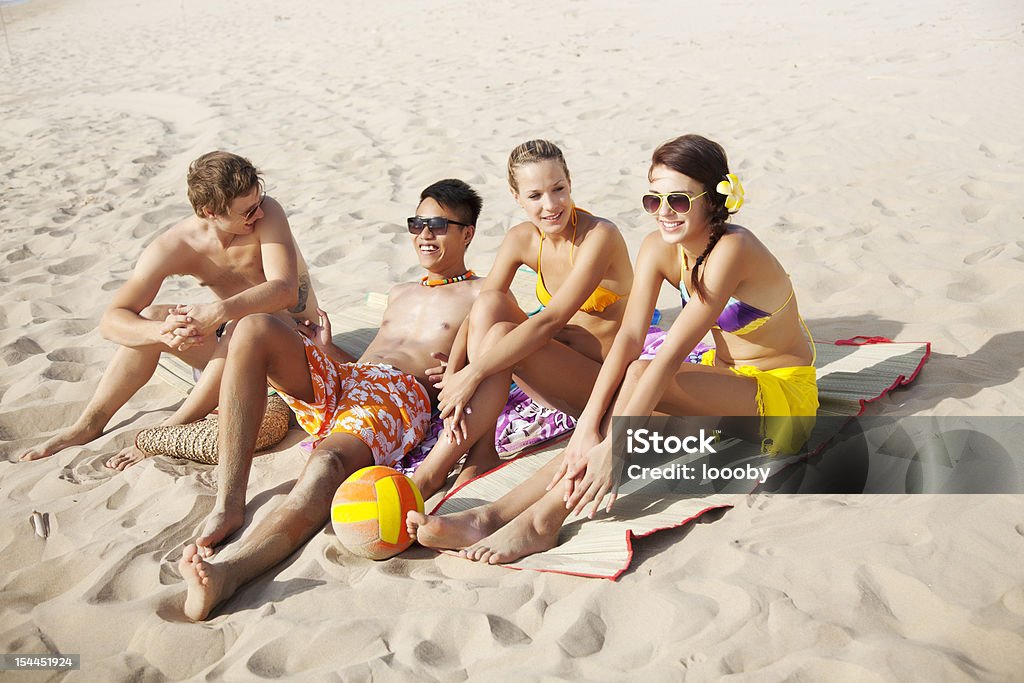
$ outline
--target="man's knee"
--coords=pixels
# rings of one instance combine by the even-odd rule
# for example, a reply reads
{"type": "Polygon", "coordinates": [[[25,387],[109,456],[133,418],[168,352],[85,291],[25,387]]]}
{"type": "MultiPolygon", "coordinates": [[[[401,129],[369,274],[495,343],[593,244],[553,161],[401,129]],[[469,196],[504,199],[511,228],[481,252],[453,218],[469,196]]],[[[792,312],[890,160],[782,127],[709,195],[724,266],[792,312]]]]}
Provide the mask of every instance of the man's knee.
{"type": "Polygon", "coordinates": [[[139,316],[147,320],[156,321],[161,321],[165,320],[171,308],[171,306],[164,304],[152,304],[140,310],[139,316]]]}
{"type": "Polygon", "coordinates": [[[341,476],[345,474],[345,458],[341,448],[329,446],[320,445],[310,455],[310,464],[316,471],[330,475],[341,476]]]}
{"type": "Polygon", "coordinates": [[[247,315],[240,320],[232,322],[232,338],[240,341],[257,342],[261,339],[266,339],[268,334],[274,334],[276,330],[283,329],[283,323],[272,315],[263,313],[247,315]]]}

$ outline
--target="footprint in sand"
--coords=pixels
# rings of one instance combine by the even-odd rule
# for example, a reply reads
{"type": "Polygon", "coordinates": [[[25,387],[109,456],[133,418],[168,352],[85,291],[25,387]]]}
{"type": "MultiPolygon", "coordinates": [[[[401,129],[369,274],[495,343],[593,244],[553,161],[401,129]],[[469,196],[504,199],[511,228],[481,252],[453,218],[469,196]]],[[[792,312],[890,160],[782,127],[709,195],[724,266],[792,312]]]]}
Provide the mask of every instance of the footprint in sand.
{"type": "Polygon", "coordinates": [[[509,620],[499,616],[491,614],[487,614],[488,625],[492,636],[499,645],[508,646],[533,643],[529,635],[509,620]]]}
{"type": "Polygon", "coordinates": [[[989,184],[972,179],[960,186],[962,191],[972,199],[989,200],[994,199],[994,194],[989,184]]]}
{"type": "Polygon", "coordinates": [[[125,280],[121,279],[117,279],[106,282],[100,287],[104,291],[111,291],[117,289],[122,286],[125,280]]]}
{"type": "Polygon", "coordinates": [[[589,611],[584,611],[582,615],[574,622],[558,640],[558,644],[571,658],[586,657],[601,651],[605,641],[607,625],[599,615],[589,611]]]}
{"type": "Polygon", "coordinates": [[[989,206],[975,205],[965,207],[962,211],[962,214],[967,222],[974,223],[987,216],[990,211],[989,206]]]}
{"type": "Polygon", "coordinates": [[[892,273],[888,277],[891,283],[898,288],[912,291],[916,291],[914,288],[906,284],[906,282],[896,274],[892,273]]]}
{"type": "Polygon", "coordinates": [[[48,379],[70,382],[80,382],[85,378],[86,368],[83,364],[71,362],[54,362],[42,372],[42,376],[48,379]]]}
{"type": "Polygon", "coordinates": [[[968,255],[963,259],[963,263],[969,265],[973,265],[993,258],[999,255],[1004,250],[1005,245],[1001,244],[999,245],[995,245],[968,255]]]}
{"type": "Polygon", "coordinates": [[[449,665],[449,657],[444,648],[428,640],[424,640],[415,646],[413,653],[414,657],[420,662],[432,667],[443,668],[449,665]]]}
{"type": "Polygon", "coordinates": [[[872,206],[874,206],[879,209],[882,214],[888,217],[895,217],[897,214],[893,211],[889,209],[878,199],[874,199],[872,202],[872,206]]]}
{"type": "Polygon", "coordinates": [[[29,248],[25,245],[24,244],[21,248],[6,255],[7,261],[13,263],[22,261],[33,256],[33,254],[29,248]]]}
{"type": "Polygon", "coordinates": [[[34,355],[43,353],[43,349],[33,340],[27,337],[21,337],[0,349],[0,356],[8,366],[15,365],[34,355]]]}
{"type": "Polygon", "coordinates": [[[59,348],[47,354],[46,358],[51,361],[56,362],[79,363],[84,363],[88,361],[84,350],[79,348],[59,348]]]}
{"type": "Polygon", "coordinates": [[[327,267],[335,264],[343,258],[349,249],[348,247],[335,247],[322,252],[312,259],[311,263],[317,267],[327,267]]]}
{"type": "Polygon", "coordinates": [[[97,259],[95,255],[81,255],[66,260],[60,263],[47,268],[48,272],[58,275],[74,275],[82,272],[96,263],[97,259]]]}

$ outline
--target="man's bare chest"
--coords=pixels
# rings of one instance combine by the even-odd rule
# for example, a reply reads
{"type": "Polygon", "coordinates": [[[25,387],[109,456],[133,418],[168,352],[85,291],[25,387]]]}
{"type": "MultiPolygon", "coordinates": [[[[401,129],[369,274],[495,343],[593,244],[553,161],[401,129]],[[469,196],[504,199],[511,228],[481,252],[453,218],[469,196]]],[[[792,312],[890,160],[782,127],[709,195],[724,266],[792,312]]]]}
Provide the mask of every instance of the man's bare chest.
{"type": "Polygon", "coordinates": [[[226,249],[210,252],[200,252],[196,254],[192,275],[203,285],[216,289],[232,289],[245,288],[266,281],[259,244],[245,244],[243,245],[231,245],[226,249]]]}

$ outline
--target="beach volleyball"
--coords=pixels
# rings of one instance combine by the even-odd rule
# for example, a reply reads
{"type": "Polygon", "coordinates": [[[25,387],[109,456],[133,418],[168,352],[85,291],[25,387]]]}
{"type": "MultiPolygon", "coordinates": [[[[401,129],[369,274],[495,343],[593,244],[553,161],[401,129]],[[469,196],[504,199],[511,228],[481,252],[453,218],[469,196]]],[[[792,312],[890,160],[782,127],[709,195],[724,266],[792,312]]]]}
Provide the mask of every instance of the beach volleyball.
{"type": "Polygon", "coordinates": [[[374,560],[388,559],[411,546],[412,540],[406,529],[406,513],[411,510],[424,511],[423,497],[412,480],[396,470],[382,466],[371,466],[356,471],[339,486],[332,502],[331,517],[333,529],[338,540],[354,554],[374,560]]]}

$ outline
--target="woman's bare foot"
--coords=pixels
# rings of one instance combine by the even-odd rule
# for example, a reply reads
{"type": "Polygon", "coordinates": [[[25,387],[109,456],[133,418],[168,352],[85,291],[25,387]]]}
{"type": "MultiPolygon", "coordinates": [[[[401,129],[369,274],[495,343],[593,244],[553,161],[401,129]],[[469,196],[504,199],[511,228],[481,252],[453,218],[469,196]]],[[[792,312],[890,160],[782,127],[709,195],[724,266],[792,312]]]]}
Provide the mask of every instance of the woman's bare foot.
{"type": "Polygon", "coordinates": [[[133,445],[124,449],[117,454],[106,461],[105,466],[109,468],[122,471],[128,467],[138,463],[151,456],[133,445]]]}
{"type": "Polygon", "coordinates": [[[460,555],[472,560],[494,564],[513,562],[526,556],[552,548],[556,545],[564,517],[560,515],[545,515],[533,507],[531,507],[492,534],[461,551],[460,555]]]}
{"type": "Polygon", "coordinates": [[[186,597],[184,605],[184,614],[193,621],[200,621],[205,619],[215,606],[230,596],[226,583],[226,573],[224,567],[205,561],[199,554],[196,545],[190,544],[185,547],[179,565],[179,570],[186,584],[186,597]]]}
{"type": "Polygon", "coordinates": [[[464,548],[487,536],[500,527],[501,521],[491,514],[489,504],[450,515],[427,515],[414,511],[407,512],[407,527],[410,534],[423,546],[438,549],[459,549],[464,548]]]}
{"type": "Polygon", "coordinates": [[[208,517],[202,533],[196,540],[196,544],[199,554],[205,558],[209,558],[216,552],[214,547],[240,528],[244,522],[244,511],[240,510],[235,512],[215,511],[208,517]]]}
{"type": "Polygon", "coordinates": [[[90,425],[83,426],[76,424],[60,432],[41,444],[22,453],[19,457],[19,461],[31,461],[49,457],[62,450],[69,447],[88,443],[102,434],[102,426],[98,428],[90,425]]]}

